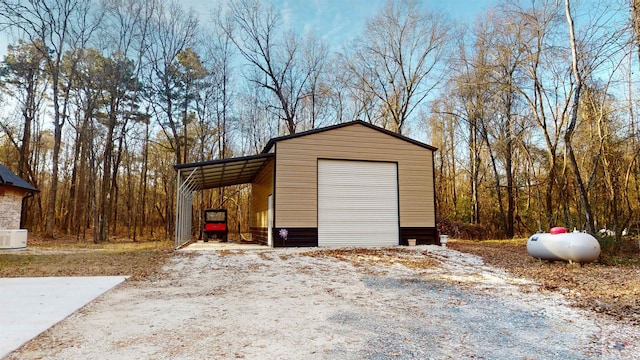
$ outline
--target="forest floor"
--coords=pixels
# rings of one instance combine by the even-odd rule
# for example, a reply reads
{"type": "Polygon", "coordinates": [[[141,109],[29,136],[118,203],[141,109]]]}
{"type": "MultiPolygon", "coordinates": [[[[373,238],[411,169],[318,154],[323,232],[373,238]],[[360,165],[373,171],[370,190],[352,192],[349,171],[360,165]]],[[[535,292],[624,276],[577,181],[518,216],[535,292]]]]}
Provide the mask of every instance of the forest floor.
{"type": "Polygon", "coordinates": [[[541,291],[559,293],[565,296],[574,306],[606,315],[616,319],[640,325],[640,250],[636,238],[624,239],[620,252],[614,255],[603,251],[599,260],[593,263],[581,265],[573,263],[540,261],[529,256],[526,249],[526,239],[485,241],[452,240],[448,244],[451,248],[480,256],[486,264],[503,269],[515,276],[531,280],[539,284],[541,291]]]}
{"type": "Polygon", "coordinates": [[[164,241],[146,241],[134,242],[122,239],[98,244],[91,242],[82,241],[78,242],[74,237],[62,236],[54,240],[44,238],[30,232],[26,251],[10,251],[0,252],[0,277],[36,277],[59,276],[129,276],[132,281],[142,280],[159,272],[170,257],[174,254],[172,242],[164,241]]]}
{"type": "Polygon", "coordinates": [[[173,252],[170,243],[158,242],[89,244],[60,241],[31,241],[27,252],[0,254],[0,277],[100,275],[131,275],[130,279],[11,354],[8,358],[202,358],[206,357],[283,358],[413,358],[539,357],[548,358],[634,358],[640,348],[640,271],[638,254],[626,248],[621,255],[583,266],[541,262],[526,255],[525,241],[449,241],[449,248],[425,246],[378,249],[294,249],[199,252],[173,252]]]}

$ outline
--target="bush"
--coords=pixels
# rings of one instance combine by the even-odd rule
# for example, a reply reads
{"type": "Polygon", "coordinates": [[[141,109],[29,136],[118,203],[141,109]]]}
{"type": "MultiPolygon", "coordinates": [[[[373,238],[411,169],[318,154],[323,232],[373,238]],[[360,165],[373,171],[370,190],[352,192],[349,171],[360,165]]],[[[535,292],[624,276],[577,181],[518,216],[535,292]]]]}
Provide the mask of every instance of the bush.
{"type": "Polygon", "coordinates": [[[469,224],[452,221],[448,219],[440,219],[437,224],[437,228],[440,234],[445,234],[457,239],[472,240],[486,240],[504,236],[505,235],[495,229],[491,229],[484,225],[480,224],[469,224]]]}

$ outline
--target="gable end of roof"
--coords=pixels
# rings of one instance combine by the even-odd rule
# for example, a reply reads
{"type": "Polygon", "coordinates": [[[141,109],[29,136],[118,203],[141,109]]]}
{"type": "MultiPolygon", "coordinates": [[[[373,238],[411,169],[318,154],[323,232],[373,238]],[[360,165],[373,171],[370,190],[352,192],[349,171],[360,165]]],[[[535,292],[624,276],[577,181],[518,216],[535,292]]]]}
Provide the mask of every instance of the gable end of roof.
{"type": "Polygon", "coordinates": [[[357,124],[362,125],[374,130],[384,133],[388,135],[424,148],[433,151],[437,151],[437,148],[432,146],[410,138],[393,132],[391,131],[360,120],[353,121],[342,123],[325,127],[288,135],[273,138],[268,141],[262,152],[263,154],[268,153],[275,143],[280,141],[309,135],[332,130],[357,124]]]}

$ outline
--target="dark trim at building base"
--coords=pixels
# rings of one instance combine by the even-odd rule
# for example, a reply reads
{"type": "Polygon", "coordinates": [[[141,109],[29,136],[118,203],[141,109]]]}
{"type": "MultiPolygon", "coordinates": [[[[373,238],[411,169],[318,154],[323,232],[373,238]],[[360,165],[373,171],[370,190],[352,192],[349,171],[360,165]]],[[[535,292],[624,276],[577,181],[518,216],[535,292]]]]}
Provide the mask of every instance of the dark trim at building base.
{"type": "MultiPolygon", "coordinates": [[[[318,228],[282,228],[288,230],[286,240],[280,236],[280,228],[273,228],[273,247],[318,247],[318,228]]],[[[408,245],[408,239],[416,239],[416,245],[427,245],[432,244],[439,245],[440,243],[436,227],[400,227],[400,234],[399,245],[408,245]]],[[[267,244],[268,238],[267,228],[257,227],[251,227],[252,239],[262,244],[267,244]]]]}
{"type": "Polygon", "coordinates": [[[273,228],[273,247],[318,247],[318,228],[273,228]],[[287,229],[287,235],[286,239],[282,238],[280,235],[280,229],[287,229]]]}
{"type": "Polygon", "coordinates": [[[268,229],[265,227],[251,227],[250,229],[252,237],[252,240],[264,245],[268,244],[268,229]]]}
{"type": "Polygon", "coordinates": [[[432,244],[439,245],[440,243],[436,227],[400,227],[400,245],[408,245],[408,239],[416,239],[416,245],[430,245],[432,244]]]}

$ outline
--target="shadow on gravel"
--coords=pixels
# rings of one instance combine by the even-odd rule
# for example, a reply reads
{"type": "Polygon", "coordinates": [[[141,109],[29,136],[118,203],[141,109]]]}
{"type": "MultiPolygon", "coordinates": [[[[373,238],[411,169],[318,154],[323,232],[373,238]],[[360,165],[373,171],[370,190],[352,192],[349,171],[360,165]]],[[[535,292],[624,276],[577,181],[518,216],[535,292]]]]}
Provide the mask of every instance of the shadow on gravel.
{"type": "MultiPolygon", "coordinates": [[[[363,279],[366,287],[381,293],[404,293],[411,301],[372,305],[366,311],[337,313],[328,320],[342,326],[344,331],[360,333],[360,339],[367,338],[366,344],[354,354],[353,358],[381,359],[398,358],[408,359],[447,358],[484,358],[525,359],[529,358],[550,359],[582,359],[594,356],[592,339],[581,337],[580,332],[568,331],[576,325],[557,317],[549,316],[544,309],[521,299],[501,299],[490,294],[484,295],[464,289],[445,281],[434,279],[384,277],[370,276],[363,279]]],[[[337,354],[345,355],[342,349],[335,349],[337,354]]]]}

